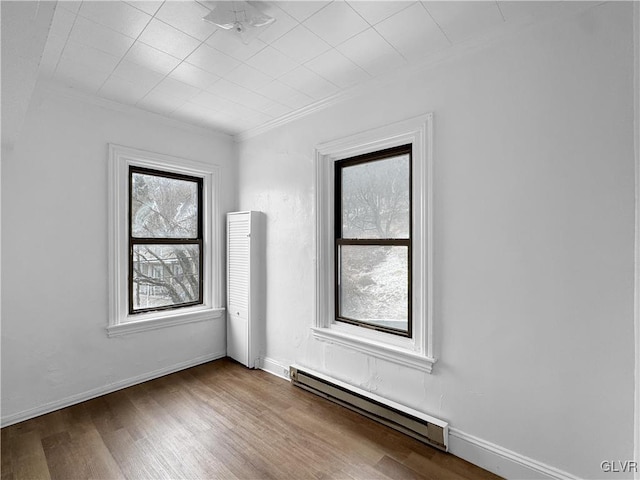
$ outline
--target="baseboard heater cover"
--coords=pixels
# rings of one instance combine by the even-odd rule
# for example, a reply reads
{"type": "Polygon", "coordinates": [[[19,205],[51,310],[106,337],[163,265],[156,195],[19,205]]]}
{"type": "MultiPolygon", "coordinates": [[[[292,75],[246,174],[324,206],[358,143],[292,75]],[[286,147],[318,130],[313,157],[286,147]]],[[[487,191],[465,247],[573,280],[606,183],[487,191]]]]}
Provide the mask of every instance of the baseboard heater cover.
{"type": "Polygon", "coordinates": [[[359,413],[434,447],[444,451],[448,451],[448,423],[361,389],[313,371],[293,364],[290,368],[290,377],[293,384],[359,413]]]}

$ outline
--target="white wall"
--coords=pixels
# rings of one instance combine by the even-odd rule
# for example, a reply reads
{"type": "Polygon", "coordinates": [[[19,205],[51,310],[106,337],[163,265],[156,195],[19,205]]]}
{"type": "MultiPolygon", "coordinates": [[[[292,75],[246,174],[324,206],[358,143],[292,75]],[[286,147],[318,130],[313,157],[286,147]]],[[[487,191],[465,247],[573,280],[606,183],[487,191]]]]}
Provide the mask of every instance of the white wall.
{"type": "Polygon", "coordinates": [[[2,26],[0,30],[2,47],[1,64],[2,77],[1,81],[2,101],[2,147],[5,152],[11,149],[16,137],[21,129],[29,105],[29,101],[36,83],[40,58],[44,50],[56,6],[55,2],[40,3],[32,2],[5,2],[0,3],[2,26]]]}
{"type": "MultiPolygon", "coordinates": [[[[544,24],[375,91],[242,142],[239,148],[239,208],[265,211],[267,218],[267,331],[264,348],[269,365],[299,363],[449,421],[453,429],[505,449],[559,475],[572,474],[582,478],[616,478],[600,469],[601,460],[633,460],[634,376],[633,307],[634,192],[632,3],[598,5],[574,18],[544,24]],[[314,313],[314,224],[313,149],[316,144],[428,112],[434,112],[435,327],[438,361],[431,376],[314,340],[309,332],[314,313]]],[[[489,455],[485,466],[509,476],[489,455]]]]}
{"type": "Polygon", "coordinates": [[[36,90],[21,134],[11,155],[3,158],[2,173],[2,413],[3,423],[94,393],[160,372],[225,354],[226,346],[224,318],[111,338],[106,333],[108,304],[107,261],[107,176],[108,142],[219,165],[221,169],[221,213],[234,209],[236,175],[233,143],[229,137],[186,126],[131,109],[113,109],[61,95],[54,89],[39,84],[36,90]]]}

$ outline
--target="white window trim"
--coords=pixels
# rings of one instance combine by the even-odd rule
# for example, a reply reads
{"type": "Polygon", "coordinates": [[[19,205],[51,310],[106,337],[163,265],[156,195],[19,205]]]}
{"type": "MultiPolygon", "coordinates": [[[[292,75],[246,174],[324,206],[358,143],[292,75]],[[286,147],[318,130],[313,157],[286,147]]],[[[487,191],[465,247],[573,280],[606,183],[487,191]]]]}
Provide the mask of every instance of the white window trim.
{"type": "Polygon", "coordinates": [[[219,170],[217,166],[117,145],[109,144],[109,314],[107,332],[110,337],[182,324],[215,319],[223,317],[225,309],[221,307],[222,291],[222,268],[219,201],[219,170]],[[203,279],[204,284],[202,305],[130,315],[128,309],[128,236],[129,166],[135,166],[188,175],[203,179],[203,279]]]}
{"type": "Polygon", "coordinates": [[[430,373],[435,363],[433,339],[433,272],[432,167],[432,113],[421,116],[319,145],[315,148],[316,222],[316,262],[315,317],[312,332],[316,339],[336,344],[382,359],[430,373]],[[407,338],[354,325],[335,321],[334,302],[334,163],[338,160],[402,145],[412,143],[413,200],[412,265],[413,338],[407,338]]]}

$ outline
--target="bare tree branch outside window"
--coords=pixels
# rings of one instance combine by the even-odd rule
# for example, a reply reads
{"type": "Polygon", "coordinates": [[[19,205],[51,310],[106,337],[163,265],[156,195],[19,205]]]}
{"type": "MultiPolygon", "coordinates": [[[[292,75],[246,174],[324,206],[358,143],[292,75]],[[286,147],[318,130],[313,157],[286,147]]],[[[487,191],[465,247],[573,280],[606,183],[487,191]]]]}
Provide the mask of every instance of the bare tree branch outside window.
{"type": "Polygon", "coordinates": [[[336,163],[336,217],[339,222],[336,227],[336,320],[343,321],[407,336],[411,335],[410,318],[411,198],[411,146],[407,145],[384,151],[343,160],[336,163]]]}
{"type": "Polygon", "coordinates": [[[137,168],[132,168],[130,182],[130,256],[130,309],[132,313],[202,303],[202,255],[201,208],[202,184],[200,179],[186,176],[137,168]]]}

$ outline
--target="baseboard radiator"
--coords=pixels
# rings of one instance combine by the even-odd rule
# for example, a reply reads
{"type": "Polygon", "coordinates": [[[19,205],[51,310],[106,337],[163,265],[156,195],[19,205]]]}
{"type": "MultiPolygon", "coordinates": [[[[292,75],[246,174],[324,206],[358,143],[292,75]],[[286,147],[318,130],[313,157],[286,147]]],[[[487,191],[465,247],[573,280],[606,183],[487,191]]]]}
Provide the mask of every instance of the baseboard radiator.
{"type": "Polygon", "coordinates": [[[327,376],[302,367],[290,366],[290,377],[293,384],[359,413],[434,447],[444,451],[448,451],[448,423],[378,396],[366,391],[331,378],[327,376]]]}

